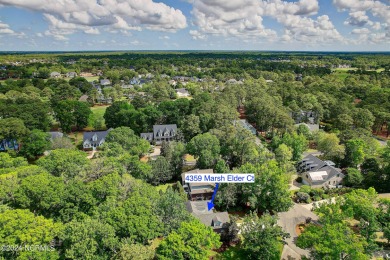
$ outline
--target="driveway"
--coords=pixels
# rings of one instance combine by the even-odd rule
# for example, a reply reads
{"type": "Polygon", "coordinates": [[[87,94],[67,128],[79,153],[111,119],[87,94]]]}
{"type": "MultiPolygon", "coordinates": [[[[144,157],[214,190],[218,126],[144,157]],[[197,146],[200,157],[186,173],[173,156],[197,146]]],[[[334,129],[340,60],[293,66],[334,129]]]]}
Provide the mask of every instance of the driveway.
{"type": "Polygon", "coordinates": [[[302,183],[298,183],[296,180],[298,176],[299,175],[295,174],[291,176],[291,179],[289,185],[289,190],[299,190],[300,188],[303,184],[302,183]]]}
{"type": "Polygon", "coordinates": [[[296,226],[301,223],[305,223],[306,219],[310,217],[310,218],[314,220],[318,220],[318,216],[309,210],[302,206],[298,204],[294,204],[294,205],[289,211],[280,213],[278,215],[279,219],[278,221],[278,225],[281,226],[284,231],[290,234],[290,238],[286,238],[287,245],[284,246],[282,254],[281,259],[287,260],[294,259],[301,259],[301,255],[309,256],[309,250],[302,249],[296,246],[295,243],[297,236],[296,230],[296,226]]]}
{"type": "Polygon", "coordinates": [[[161,153],[161,146],[155,146],[153,153],[152,153],[149,155],[152,160],[156,160],[157,158],[161,153]]]}
{"type": "Polygon", "coordinates": [[[329,203],[329,202],[333,204],[336,202],[336,197],[330,197],[332,198],[328,199],[321,200],[307,204],[301,204],[301,206],[310,211],[313,209],[314,205],[317,206],[319,206],[324,203],[329,203]]]}

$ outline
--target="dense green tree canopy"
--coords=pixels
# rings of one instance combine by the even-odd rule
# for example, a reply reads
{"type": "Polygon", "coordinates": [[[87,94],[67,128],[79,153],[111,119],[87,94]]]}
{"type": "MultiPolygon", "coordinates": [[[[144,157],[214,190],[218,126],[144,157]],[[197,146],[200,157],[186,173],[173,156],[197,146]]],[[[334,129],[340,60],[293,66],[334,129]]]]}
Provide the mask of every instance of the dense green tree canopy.
{"type": "Polygon", "coordinates": [[[215,163],[219,155],[220,150],[220,146],[217,137],[209,133],[198,135],[189,142],[187,146],[188,152],[198,158],[198,163],[199,167],[203,168],[207,168],[212,167],[215,163]]]}
{"type": "Polygon", "coordinates": [[[139,156],[149,151],[150,145],[146,140],[142,139],[134,133],[134,131],[128,127],[120,127],[110,131],[105,140],[108,144],[115,143],[119,144],[124,150],[128,152],[132,155],[139,155],[139,156]]]}
{"type": "Polygon", "coordinates": [[[42,155],[44,152],[50,148],[50,136],[49,134],[36,129],[33,129],[29,134],[29,135],[24,138],[23,137],[22,144],[23,144],[21,149],[20,152],[22,154],[26,157],[30,159],[33,159],[37,156],[42,155]]]}
{"type": "Polygon", "coordinates": [[[167,238],[163,240],[157,249],[157,259],[172,259],[172,258],[184,260],[184,259],[197,260],[204,260],[209,259],[209,250],[217,248],[222,244],[219,241],[219,236],[215,233],[214,233],[210,227],[206,227],[201,223],[197,220],[193,220],[189,222],[183,222],[181,226],[177,232],[173,232],[167,236],[167,238]]]}
{"type": "Polygon", "coordinates": [[[246,254],[247,259],[280,259],[280,255],[281,253],[280,249],[284,242],[285,237],[286,239],[290,235],[282,231],[282,228],[277,225],[277,220],[275,217],[268,214],[265,214],[259,218],[256,214],[253,213],[244,218],[242,225],[240,227],[241,233],[243,237],[243,249],[246,254]]]}
{"type": "Polygon", "coordinates": [[[37,216],[28,210],[24,210],[18,209],[14,210],[8,209],[10,210],[0,211],[0,243],[3,245],[25,245],[29,246],[40,245],[47,248],[47,250],[34,250],[30,251],[26,250],[14,251],[0,250],[0,257],[4,257],[6,259],[54,259],[59,259],[58,252],[54,250],[53,243],[59,235],[63,228],[62,224],[53,222],[53,220],[45,218],[41,216],[37,216]]]}
{"type": "Polygon", "coordinates": [[[65,149],[59,149],[57,150],[53,150],[49,155],[38,160],[37,163],[38,165],[43,167],[50,173],[55,176],[61,177],[65,180],[69,180],[75,178],[81,178],[89,164],[89,162],[84,152],[79,151],[75,150],[65,149]]]}

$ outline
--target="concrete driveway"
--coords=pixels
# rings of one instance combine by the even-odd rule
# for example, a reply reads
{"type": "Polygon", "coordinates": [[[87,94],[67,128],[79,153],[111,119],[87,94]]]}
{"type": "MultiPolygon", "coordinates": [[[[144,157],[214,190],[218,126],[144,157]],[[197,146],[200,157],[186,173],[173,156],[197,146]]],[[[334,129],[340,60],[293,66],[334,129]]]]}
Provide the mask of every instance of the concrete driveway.
{"type": "Polygon", "coordinates": [[[289,190],[299,190],[300,188],[303,184],[302,183],[298,183],[296,180],[298,176],[299,175],[295,174],[291,176],[291,179],[289,185],[289,190]]]}
{"type": "Polygon", "coordinates": [[[302,206],[298,204],[294,204],[294,206],[290,210],[286,212],[282,212],[278,214],[279,219],[278,221],[278,225],[281,226],[284,231],[290,234],[290,238],[286,239],[287,245],[284,246],[283,251],[281,258],[285,260],[296,259],[301,259],[301,255],[309,256],[309,251],[298,247],[295,244],[296,239],[298,235],[297,236],[296,230],[296,226],[301,223],[305,223],[306,219],[310,217],[310,218],[314,220],[318,220],[318,216],[309,210],[302,206]]]}

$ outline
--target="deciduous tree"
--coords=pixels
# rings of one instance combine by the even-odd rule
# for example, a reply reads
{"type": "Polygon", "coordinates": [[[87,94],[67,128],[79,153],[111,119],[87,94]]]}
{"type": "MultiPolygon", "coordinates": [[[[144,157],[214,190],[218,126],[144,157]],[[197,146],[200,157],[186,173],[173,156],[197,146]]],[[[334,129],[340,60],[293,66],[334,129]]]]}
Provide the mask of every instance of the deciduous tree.
{"type": "Polygon", "coordinates": [[[221,244],[219,241],[219,235],[215,233],[211,228],[205,226],[197,220],[193,220],[189,222],[183,222],[177,232],[174,231],[165,238],[158,247],[156,253],[157,259],[167,260],[172,258],[180,260],[205,260],[209,259],[210,250],[212,249],[219,248],[221,244]]]}

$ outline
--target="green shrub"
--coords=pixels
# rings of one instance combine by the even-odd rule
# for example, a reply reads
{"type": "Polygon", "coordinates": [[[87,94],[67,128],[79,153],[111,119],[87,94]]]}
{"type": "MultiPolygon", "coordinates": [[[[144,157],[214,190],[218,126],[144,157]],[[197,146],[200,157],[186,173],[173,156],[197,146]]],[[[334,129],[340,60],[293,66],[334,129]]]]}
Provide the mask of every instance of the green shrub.
{"type": "Polygon", "coordinates": [[[311,202],[310,195],[308,193],[302,192],[297,192],[296,194],[297,202],[302,202],[309,203],[311,202]]]}
{"type": "Polygon", "coordinates": [[[311,191],[309,193],[312,197],[317,196],[321,196],[326,192],[321,188],[314,188],[316,189],[311,189],[311,191]]]}
{"type": "Polygon", "coordinates": [[[311,189],[311,187],[307,185],[303,185],[301,186],[299,191],[302,192],[306,193],[310,193],[311,189]]]}
{"type": "Polygon", "coordinates": [[[314,202],[315,201],[318,201],[322,199],[323,198],[317,195],[313,197],[314,202]]]}

